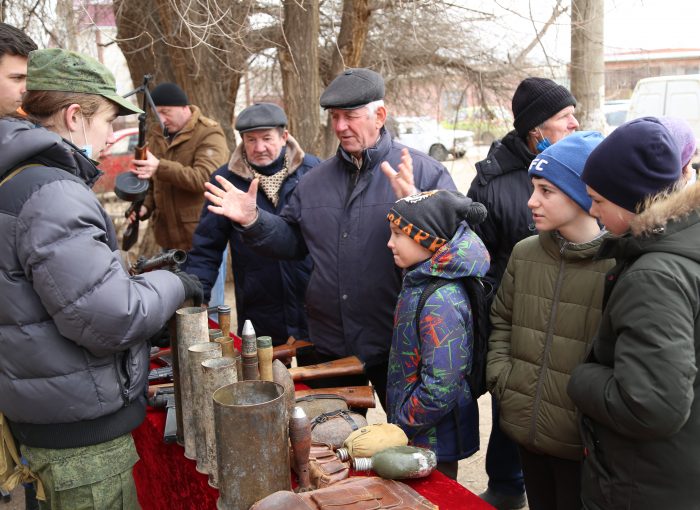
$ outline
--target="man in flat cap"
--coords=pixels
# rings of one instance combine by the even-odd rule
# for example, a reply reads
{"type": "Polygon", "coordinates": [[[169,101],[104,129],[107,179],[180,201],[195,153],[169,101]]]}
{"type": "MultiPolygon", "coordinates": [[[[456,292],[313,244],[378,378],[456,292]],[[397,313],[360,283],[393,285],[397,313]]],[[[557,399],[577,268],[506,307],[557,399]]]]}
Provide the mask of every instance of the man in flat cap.
{"type": "MultiPolygon", "coordinates": [[[[311,259],[307,256],[299,260],[282,260],[257,254],[243,242],[241,232],[226,218],[209,211],[205,207],[193,239],[193,248],[189,255],[185,270],[198,276],[204,287],[205,302],[209,300],[209,293],[215,281],[222,256],[229,243],[235,284],[235,296],[239,336],[245,319],[251,320],[258,335],[272,336],[274,346],[284,343],[291,339],[308,339],[308,331],[304,305],[304,297],[311,269],[311,259]]],[[[260,102],[245,109],[237,116],[235,126],[243,141],[235,149],[229,162],[216,171],[210,182],[215,183],[215,176],[221,176],[243,192],[248,191],[254,178],[258,182],[256,198],[257,208],[278,216],[287,203],[300,180],[311,168],[321,162],[317,157],[305,153],[286,127],[288,123],[285,113],[278,105],[260,102]]]]}
{"type": "Polygon", "coordinates": [[[200,216],[204,202],[201,192],[202,184],[209,180],[214,171],[226,162],[229,152],[223,131],[217,122],[204,116],[198,107],[190,104],[184,91],[175,83],[162,83],[153,89],[151,94],[157,113],[165,126],[165,132],[161,131],[157,122],[148,134],[149,149],[145,160],[134,160],[132,172],[142,179],[150,179],[151,186],[140,212],[141,221],[152,217],[156,242],[161,248],[189,250],[192,245],[192,237],[200,216]]]}
{"type": "MultiPolygon", "coordinates": [[[[334,79],[321,96],[320,105],[329,111],[333,128],[340,144],[336,155],[316,166],[300,182],[280,216],[275,216],[256,206],[257,180],[253,181],[247,194],[243,193],[223,178],[216,179],[223,189],[208,182],[206,196],[212,203],[209,209],[234,221],[246,242],[258,252],[281,258],[293,259],[311,255],[314,265],[306,296],[310,336],[319,362],[356,354],[365,363],[366,372],[384,405],[388,355],[392,336],[393,314],[400,287],[400,274],[386,245],[389,238],[386,215],[398,196],[407,196],[417,190],[456,189],[446,169],[428,156],[395,143],[383,127],[387,114],[383,101],[385,83],[380,75],[368,69],[349,69],[334,79]]],[[[364,384],[360,381],[347,381],[345,385],[364,384]]]]}
{"type": "MultiPolygon", "coordinates": [[[[514,117],[514,130],[506,134],[504,138],[493,143],[486,158],[476,164],[476,174],[467,196],[486,206],[488,213],[486,220],[475,227],[475,231],[483,241],[491,256],[491,266],[486,277],[492,281],[495,289],[499,285],[514,245],[521,240],[536,233],[527,204],[533,189],[527,170],[538,153],[575,131],[579,126],[574,114],[576,100],[567,88],[547,78],[529,77],[519,84],[512,99],[512,109],[514,117]]],[[[516,444],[500,430],[497,401],[492,402],[492,428],[486,456],[486,470],[489,476],[488,490],[479,495],[498,510],[519,509],[526,505],[524,482],[516,444]]]]}

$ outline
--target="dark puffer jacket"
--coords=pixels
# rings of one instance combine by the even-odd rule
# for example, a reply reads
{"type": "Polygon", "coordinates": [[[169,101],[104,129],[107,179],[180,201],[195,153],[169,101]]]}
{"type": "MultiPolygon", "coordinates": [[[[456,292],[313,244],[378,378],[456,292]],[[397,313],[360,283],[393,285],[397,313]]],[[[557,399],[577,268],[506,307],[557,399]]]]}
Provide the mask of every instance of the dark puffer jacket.
{"type": "Polygon", "coordinates": [[[700,509],[700,380],[697,375],[700,356],[700,185],[695,185],[657,202],[632,220],[632,235],[606,240],[598,256],[614,257],[618,263],[607,275],[601,326],[594,340],[591,359],[573,370],[567,392],[583,414],[581,432],[587,455],[584,460],[582,482],[582,500],[584,508],[590,510],[634,510],[700,509]]]}
{"type": "Polygon", "coordinates": [[[100,174],[94,165],[56,134],[21,120],[1,119],[0,124],[0,179],[29,162],[34,163],[0,185],[0,372],[0,411],[5,414],[18,441],[31,447],[66,448],[100,443],[130,432],[143,421],[148,368],[148,338],[158,331],[184,300],[184,288],[178,277],[165,270],[131,278],[122,266],[113,224],[88,185],[100,174]]]}
{"type": "MultiPolygon", "coordinates": [[[[301,258],[310,253],[313,263],[313,269],[306,295],[310,337],[317,351],[324,355],[338,357],[357,355],[371,367],[387,361],[392,335],[393,313],[400,287],[400,273],[394,265],[392,254],[386,246],[390,232],[386,216],[396,197],[388,180],[379,167],[384,160],[397,169],[404,146],[393,141],[383,128],[377,146],[364,150],[362,167],[358,169],[346,152],[339,148],[336,155],[313,168],[300,182],[280,217],[261,210],[258,221],[244,232],[244,239],[260,253],[286,258],[301,258]]],[[[423,153],[409,149],[413,162],[415,186],[420,190],[441,189],[456,190],[448,171],[440,164],[423,153]]]]}
{"type": "MultiPolygon", "coordinates": [[[[211,289],[217,277],[222,253],[229,242],[235,288],[236,309],[239,336],[245,319],[251,320],[257,334],[271,336],[275,345],[286,341],[290,335],[302,340],[309,336],[303,301],[311,270],[311,261],[309,257],[296,261],[281,260],[257,254],[243,242],[241,235],[225,217],[209,212],[205,205],[193,239],[193,249],[189,254],[185,270],[198,276],[203,283],[205,300],[209,300],[211,289]]],[[[287,139],[286,154],[289,175],[281,185],[277,207],[272,203],[260,188],[257,195],[258,208],[277,215],[281,212],[302,177],[314,166],[321,161],[314,156],[305,154],[291,134],[287,139]]],[[[247,192],[253,177],[252,169],[244,162],[242,152],[243,144],[238,144],[229,163],[216,171],[210,181],[216,185],[215,177],[220,174],[242,191],[247,192]]]]}
{"type": "Polygon", "coordinates": [[[535,156],[515,131],[511,131],[502,140],[493,142],[486,158],[476,164],[477,175],[472,182],[468,194],[475,202],[480,202],[487,208],[488,216],[484,222],[476,226],[475,230],[486,246],[491,257],[491,266],[487,276],[497,286],[500,282],[508,262],[512,250],[516,243],[536,232],[527,203],[533,190],[532,184],[527,172],[531,162],[535,156]]]}

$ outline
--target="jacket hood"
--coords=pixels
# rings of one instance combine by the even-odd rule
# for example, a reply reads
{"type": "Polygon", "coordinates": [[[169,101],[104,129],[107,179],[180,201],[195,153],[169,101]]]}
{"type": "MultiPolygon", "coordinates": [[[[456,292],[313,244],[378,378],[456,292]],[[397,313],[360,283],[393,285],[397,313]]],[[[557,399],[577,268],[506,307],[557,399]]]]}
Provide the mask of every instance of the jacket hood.
{"type": "Polygon", "coordinates": [[[102,173],[79,149],[55,133],[25,120],[10,118],[2,118],[0,122],[0,152],[3,156],[0,162],[0,177],[24,163],[29,161],[47,166],[59,168],[79,177],[88,185],[92,185],[102,173]]]}
{"type": "MultiPolygon", "coordinates": [[[[235,147],[228,164],[229,171],[242,178],[249,181],[253,179],[253,172],[244,157],[243,150],[243,144],[242,142],[235,147]]],[[[291,134],[287,137],[286,150],[286,154],[289,163],[288,174],[293,174],[302,163],[304,158],[305,154],[299,144],[291,134]]]]}
{"type": "Polygon", "coordinates": [[[501,140],[494,141],[486,158],[476,164],[477,172],[480,182],[484,185],[495,177],[515,171],[526,171],[535,156],[515,130],[508,132],[501,140]]]}
{"type": "Polygon", "coordinates": [[[437,277],[448,279],[457,279],[472,276],[483,277],[488,270],[490,265],[489,254],[481,239],[463,222],[451,240],[437,251],[431,258],[419,264],[406,275],[407,280],[415,282],[428,278],[437,277]]]}
{"type": "Polygon", "coordinates": [[[629,233],[620,238],[612,239],[602,247],[598,257],[634,257],[649,252],[664,252],[676,254],[700,262],[700,184],[694,184],[679,191],[660,194],[648,200],[643,211],[632,219],[629,233]]]}

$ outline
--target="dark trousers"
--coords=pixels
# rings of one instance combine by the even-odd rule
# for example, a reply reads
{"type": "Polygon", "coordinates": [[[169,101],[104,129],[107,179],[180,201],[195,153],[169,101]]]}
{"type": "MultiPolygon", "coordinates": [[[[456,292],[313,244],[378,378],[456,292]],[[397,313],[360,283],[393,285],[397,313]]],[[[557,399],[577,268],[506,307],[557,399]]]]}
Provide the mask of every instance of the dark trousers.
{"type": "Polygon", "coordinates": [[[488,487],[493,491],[507,495],[518,495],[524,493],[525,489],[517,445],[506,435],[502,432],[499,423],[499,408],[497,400],[492,397],[492,427],[489,439],[486,456],[486,471],[489,478],[488,487]]]}
{"type": "Polygon", "coordinates": [[[519,446],[519,451],[521,460],[528,500],[530,510],[578,510],[582,509],[581,498],[581,462],[564,459],[548,455],[536,454],[519,446]]]}
{"type": "Polygon", "coordinates": [[[438,462],[436,466],[436,470],[440,472],[449,478],[453,480],[457,480],[458,470],[458,461],[453,461],[449,462],[438,462]]]}
{"type": "MultiPolygon", "coordinates": [[[[357,386],[366,385],[370,381],[375,392],[383,408],[386,409],[386,392],[387,382],[388,361],[369,367],[365,367],[365,375],[335,377],[306,381],[303,383],[312,388],[357,386]]],[[[304,366],[321,363],[338,359],[337,357],[329,356],[319,353],[312,348],[298,349],[296,354],[298,366],[304,366]]]]}

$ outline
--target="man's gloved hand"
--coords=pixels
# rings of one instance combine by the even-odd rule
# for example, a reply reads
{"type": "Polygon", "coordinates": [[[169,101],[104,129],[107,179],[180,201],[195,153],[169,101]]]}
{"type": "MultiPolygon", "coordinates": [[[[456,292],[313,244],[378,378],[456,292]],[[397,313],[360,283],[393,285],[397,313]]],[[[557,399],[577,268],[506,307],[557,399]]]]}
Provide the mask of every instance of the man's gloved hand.
{"type": "Polygon", "coordinates": [[[185,272],[179,269],[172,272],[181,279],[185,292],[185,300],[192,299],[194,306],[201,306],[203,299],[203,287],[197,276],[185,272]]]}

